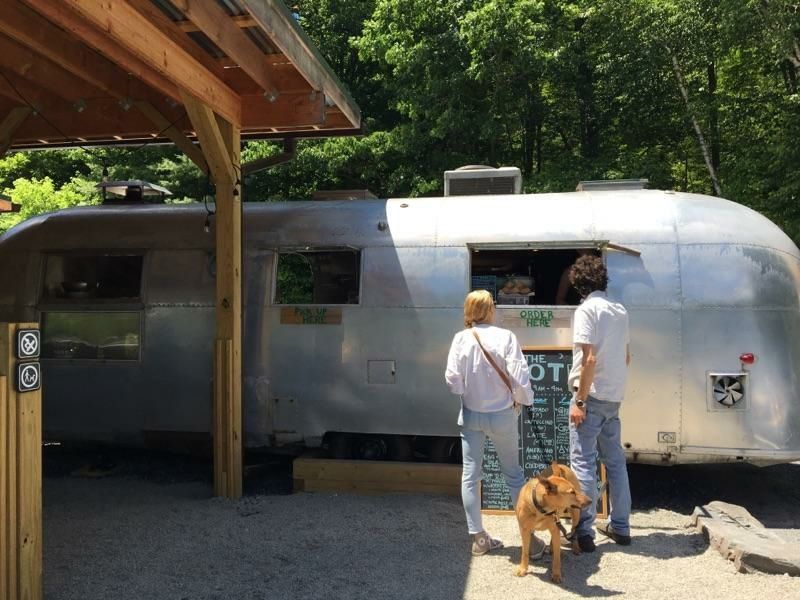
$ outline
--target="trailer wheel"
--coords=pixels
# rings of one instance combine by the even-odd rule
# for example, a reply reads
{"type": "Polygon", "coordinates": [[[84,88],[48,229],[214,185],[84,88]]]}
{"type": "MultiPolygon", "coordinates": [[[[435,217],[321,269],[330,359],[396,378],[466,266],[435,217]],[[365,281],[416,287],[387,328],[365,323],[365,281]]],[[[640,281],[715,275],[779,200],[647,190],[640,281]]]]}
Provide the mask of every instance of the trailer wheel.
{"type": "Polygon", "coordinates": [[[413,438],[412,436],[389,436],[387,439],[387,458],[391,461],[412,461],[414,457],[413,438]]]}
{"type": "Polygon", "coordinates": [[[361,460],[385,460],[388,453],[388,448],[386,440],[382,437],[376,436],[362,436],[355,445],[355,458],[361,460]]]}
{"type": "Polygon", "coordinates": [[[429,461],[439,463],[462,463],[462,455],[460,439],[453,437],[436,437],[431,440],[429,451],[429,461]]]}
{"type": "Polygon", "coordinates": [[[353,459],[353,437],[351,434],[341,433],[332,433],[330,436],[328,446],[331,457],[335,459],[353,459]]]}

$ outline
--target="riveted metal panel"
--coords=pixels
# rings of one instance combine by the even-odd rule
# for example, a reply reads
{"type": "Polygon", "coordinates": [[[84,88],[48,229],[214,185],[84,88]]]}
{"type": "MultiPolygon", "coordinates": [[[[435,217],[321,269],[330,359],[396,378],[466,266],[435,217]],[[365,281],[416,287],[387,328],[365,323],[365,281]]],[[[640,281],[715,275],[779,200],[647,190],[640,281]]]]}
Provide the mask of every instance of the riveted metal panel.
{"type": "Polygon", "coordinates": [[[761,309],[778,307],[800,309],[800,260],[790,255],[769,248],[731,244],[682,244],[680,248],[681,276],[683,283],[684,306],[688,308],[701,307],[749,307],[761,309]]]}
{"type": "Polygon", "coordinates": [[[747,449],[800,451],[800,438],[797,425],[800,421],[800,382],[797,368],[800,363],[800,314],[793,310],[728,309],[700,309],[684,311],[683,358],[683,388],[682,441],[684,445],[727,449],[732,454],[744,454],[747,449]],[[707,382],[708,372],[738,372],[742,370],[739,355],[749,351],[756,355],[757,362],[747,368],[748,410],[709,411],[707,382]]]}
{"type": "Polygon", "coordinates": [[[469,255],[466,247],[374,247],[365,249],[362,254],[363,266],[362,303],[366,306],[401,307],[450,307],[463,305],[469,278],[469,255]]]}

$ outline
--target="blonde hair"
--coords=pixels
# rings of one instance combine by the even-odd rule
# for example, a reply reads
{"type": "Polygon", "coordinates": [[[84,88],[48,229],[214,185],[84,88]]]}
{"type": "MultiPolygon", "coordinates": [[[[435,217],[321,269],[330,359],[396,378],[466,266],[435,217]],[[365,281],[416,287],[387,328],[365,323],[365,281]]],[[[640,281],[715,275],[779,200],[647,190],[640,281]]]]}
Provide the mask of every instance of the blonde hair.
{"type": "Polygon", "coordinates": [[[494,303],[492,295],[487,290],[476,290],[471,292],[466,296],[464,304],[464,321],[465,327],[469,328],[476,324],[489,322],[494,312],[494,303]]]}

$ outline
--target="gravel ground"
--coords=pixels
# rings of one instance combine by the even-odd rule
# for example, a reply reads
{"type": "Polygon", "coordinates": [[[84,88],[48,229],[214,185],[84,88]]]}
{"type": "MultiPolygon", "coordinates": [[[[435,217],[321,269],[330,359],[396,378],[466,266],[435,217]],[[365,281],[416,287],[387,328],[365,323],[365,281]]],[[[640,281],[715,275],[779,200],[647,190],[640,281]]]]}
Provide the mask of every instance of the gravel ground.
{"type": "Polygon", "coordinates": [[[708,599],[800,598],[800,577],[740,574],[687,525],[694,504],[716,499],[741,503],[768,526],[799,542],[800,464],[758,469],[746,465],[665,468],[630,466],[635,511],[632,520],[634,543],[626,549],[604,540],[594,554],[562,556],[563,585],[549,583],[550,558],[533,563],[526,578],[512,576],[520,545],[513,517],[485,516],[485,527],[509,547],[484,557],[471,557],[459,499],[421,495],[358,496],[339,494],[280,495],[287,490],[288,461],[277,459],[249,472],[248,495],[238,502],[211,498],[206,463],[115,459],[116,473],[108,477],[91,479],[68,476],[76,459],[52,461],[46,455],[44,490],[44,582],[46,599],[309,599],[313,598],[382,599],[469,599],[566,598],[612,596],[640,599],[708,599]]]}

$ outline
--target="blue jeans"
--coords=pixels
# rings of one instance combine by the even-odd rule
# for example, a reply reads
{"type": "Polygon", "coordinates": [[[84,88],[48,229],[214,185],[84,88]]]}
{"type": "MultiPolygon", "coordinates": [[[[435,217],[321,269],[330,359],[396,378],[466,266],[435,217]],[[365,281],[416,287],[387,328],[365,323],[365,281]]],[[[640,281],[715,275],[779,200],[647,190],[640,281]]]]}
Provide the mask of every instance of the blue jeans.
{"type": "Polygon", "coordinates": [[[519,449],[518,416],[513,408],[491,413],[472,412],[463,407],[460,419],[463,461],[462,482],[462,499],[465,510],[469,534],[482,533],[481,502],[479,491],[479,483],[482,478],[482,464],[486,435],[492,440],[498,456],[502,473],[511,493],[511,497],[514,504],[524,483],[523,471],[519,462],[519,449]]]}
{"type": "Polygon", "coordinates": [[[586,404],[586,416],[580,427],[570,423],[570,465],[582,486],[583,492],[592,499],[591,505],[582,511],[579,523],[576,531],[579,536],[588,535],[594,537],[593,525],[596,517],[597,491],[597,461],[598,453],[606,467],[611,504],[610,521],[614,531],[623,535],[630,535],[630,526],[631,498],[625,457],[621,442],[621,425],[619,415],[620,403],[601,401],[590,396],[586,404]]]}

